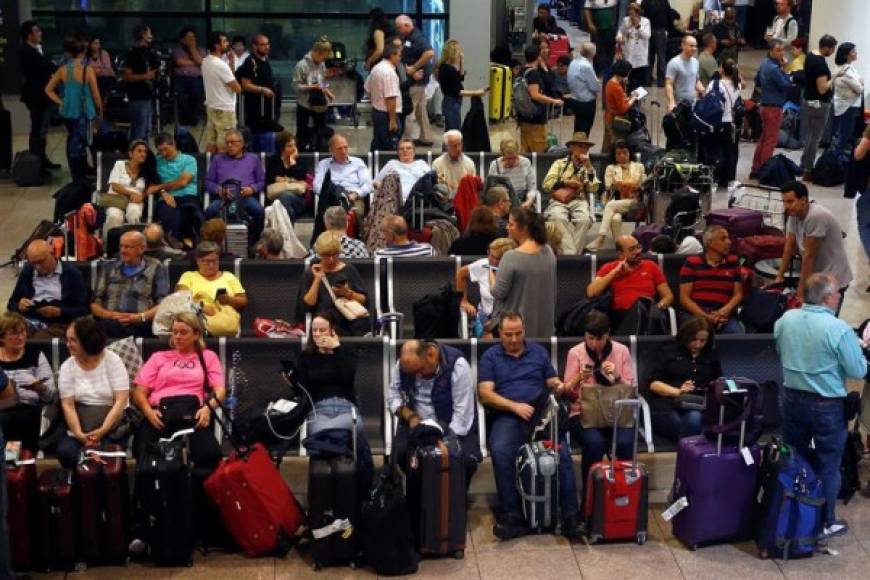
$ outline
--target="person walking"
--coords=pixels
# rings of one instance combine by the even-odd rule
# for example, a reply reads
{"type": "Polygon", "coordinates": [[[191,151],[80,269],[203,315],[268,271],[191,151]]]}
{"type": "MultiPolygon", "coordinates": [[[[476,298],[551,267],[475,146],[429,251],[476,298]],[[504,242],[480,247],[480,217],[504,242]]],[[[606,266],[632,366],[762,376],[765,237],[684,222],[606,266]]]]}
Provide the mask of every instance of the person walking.
{"type": "Polygon", "coordinates": [[[823,35],[819,41],[818,50],[807,53],[804,65],[805,84],[801,109],[801,134],[804,148],[801,160],[804,181],[809,181],[815,162],[818,145],[830,114],[833,84],[831,72],[826,61],[835,51],[838,42],[832,35],[823,35]]]}

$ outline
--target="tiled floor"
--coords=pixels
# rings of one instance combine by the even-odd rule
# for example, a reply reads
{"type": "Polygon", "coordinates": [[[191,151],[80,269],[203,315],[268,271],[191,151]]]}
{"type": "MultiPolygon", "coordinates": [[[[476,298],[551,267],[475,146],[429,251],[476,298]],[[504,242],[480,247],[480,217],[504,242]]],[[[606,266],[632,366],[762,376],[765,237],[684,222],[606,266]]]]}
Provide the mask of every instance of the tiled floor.
{"type": "MultiPolygon", "coordinates": [[[[574,579],[595,580],[632,579],[763,580],[780,578],[823,579],[866,579],[870,563],[870,500],[859,498],[841,509],[840,514],[852,523],[852,530],[847,536],[833,540],[828,544],[838,555],[818,553],[814,558],[787,562],[760,559],[753,542],[709,546],[692,552],[672,537],[670,525],[660,518],[661,506],[654,506],[649,513],[650,538],[645,545],[627,544],[588,545],[584,543],[571,543],[563,538],[550,535],[530,536],[504,543],[498,541],[491,533],[493,519],[490,510],[475,507],[469,514],[469,531],[464,559],[425,559],[415,577],[464,580],[563,580],[574,579]]],[[[193,568],[162,569],[136,564],[123,568],[93,568],[83,572],[66,574],[67,580],[106,579],[182,578],[216,580],[265,579],[286,580],[375,578],[375,574],[366,569],[333,568],[315,572],[308,561],[295,550],[283,559],[252,559],[237,555],[213,553],[207,555],[197,554],[193,568]]],[[[36,576],[40,578],[62,578],[62,574],[36,576]]]]}

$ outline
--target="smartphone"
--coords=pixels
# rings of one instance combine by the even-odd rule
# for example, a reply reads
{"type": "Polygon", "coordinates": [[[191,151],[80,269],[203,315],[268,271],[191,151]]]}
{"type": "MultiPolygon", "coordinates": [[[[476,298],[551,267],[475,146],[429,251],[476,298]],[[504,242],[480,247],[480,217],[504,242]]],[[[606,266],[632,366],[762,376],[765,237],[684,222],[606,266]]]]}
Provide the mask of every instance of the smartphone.
{"type": "Polygon", "coordinates": [[[216,298],[223,295],[226,295],[228,292],[226,288],[219,288],[216,292],[216,298]]]}
{"type": "Polygon", "coordinates": [[[594,368],[592,364],[587,364],[589,363],[585,364],[584,363],[584,368],[588,370],[592,370],[594,368]]]}

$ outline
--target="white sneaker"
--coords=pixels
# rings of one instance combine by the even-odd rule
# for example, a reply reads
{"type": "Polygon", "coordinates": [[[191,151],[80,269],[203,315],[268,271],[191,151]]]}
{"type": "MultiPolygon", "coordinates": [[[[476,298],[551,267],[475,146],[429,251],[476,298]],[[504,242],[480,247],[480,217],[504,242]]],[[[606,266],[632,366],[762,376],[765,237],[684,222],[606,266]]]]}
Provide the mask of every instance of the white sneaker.
{"type": "Polygon", "coordinates": [[[826,539],[841,536],[847,533],[849,528],[847,523],[842,520],[838,520],[823,528],[820,539],[826,539]]]}
{"type": "Polygon", "coordinates": [[[140,555],[145,553],[147,549],[147,546],[143,540],[137,538],[137,539],[132,540],[128,547],[129,552],[134,555],[140,555]]]}

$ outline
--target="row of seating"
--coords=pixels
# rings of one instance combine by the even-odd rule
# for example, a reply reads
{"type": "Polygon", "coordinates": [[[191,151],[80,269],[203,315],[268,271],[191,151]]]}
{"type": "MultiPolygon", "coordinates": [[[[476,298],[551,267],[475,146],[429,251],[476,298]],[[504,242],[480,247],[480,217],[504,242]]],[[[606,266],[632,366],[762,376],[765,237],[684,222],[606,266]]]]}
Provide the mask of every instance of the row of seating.
{"type": "MultiPolygon", "coordinates": [[[[95,202],[100,194],[108,191],[108,180],[115,163],[119,160],[128,158],[126,153],[112,152],[97,152],[97,163],[96,190],[94,194],[95,202]]],[[[538,190],[540,191],[546,174],[553,162],[564,157],[561,153],[547,153],[541,154],[533,153],[527,156],[532,163],[538,190]]],[[[205,178],[211,159],[211,153],[197,153],[193,155],[197,162],[198,171],[197,180],[197,188],[202,196],[204,207],[209,203],[209,196],[205,191],[205,178]]],[[[382,167],[391,160],[397,158],[397,153],[389,151],[366,152],[364,157],[373,179],[382,167]]],[[[478,166],[478,175],[485,179],[488,174],[490,165],[501,154],[490,152],[472,152],[467,154],[478,166]]],[[[298,164],[307,172],[313,175],[320,160],[326,157],[328,153],[299,153],[298,164]]],[[[610,157],[602,154],[590,154],[599,179],[603,180],[605,168],[610,161],[610,157]]],[[[430,151],[416,154],[415,158],[424,160],[431,166],[432,161],[440,154],[430,151]]],[[[147,216],[154,216],[153,197],[148,197],[147,216]]],[[[258,153],[265,169],[267,157],[265,153],[258,153]]],[[[264,194],[260,194],[261,203],[265,200],[264,194]]]]}
{"type": "MultiPolygon", "coordinates": [[[[216,352],[222,360],[227,381],[232,370],[236,380],[237,413],[253,406],[264,409],[269,402],[288,396],[289,388],[280,376],[281,361],[296,359],[304,345],[304,339],[219,338],[207,340],[208,347],[216,352]]],[[[389,454],[392,446],[393,419],[386,405],[386,395],[399,350],[403,341],[377,338],[343,338],[343,344],[355,350],[358,356],[355,386],[360,414],[364,422],[364,432],[374,452],[380,454],[389,454]]],[[[722,335],[715,338],[715,345],[725,375],[747,377],[760,382],[773,380],[782,385],[782,366],[771,335],[722,335]]],[[[663,347],[673,341],[672,337],[629,336],[613,339],[630,346],[635,371],[642,393],[663,347]]],[[[548,339],[530,340],[543,346],[550,352],[552,364],[563,377],[568,351],[578,343],[578,339],[552,337],[548,339]]],[[[479,360],[485,351],[499,342],[453,339],[441,341],[461,350],[469,361],[475,385],[479,360]]],[[[648,405],[643,401],[642,438],[645,449],[649,453],[674,450],[674,442],[653,435],[648,405]]],[[[30,344],[44,351],[56,372],[69,353],[64,342],[58,339],[46,340],[31,340],[30,344]]],[[[159,350],[169,348],[166,339],[137,339],[144,359],[159,350]]],[[[480,448],[486,450],[487,430],[486,413],[478,402],[480,448]]],[[[289,452],[305,455],[297,440],[289,452]]]]}
{"type": "MultiPolygon", "coordinates": [[[[421,297],[436,291],[448,281],[452,282],[461,266],[480,258],[476,256],[442,256],[377,259],[345,259],[346,263],[351,264],[359,271],[369,296],[368,305],[373,322],[389,312],[403,313],[401,328],[396,321],[393,336],[413,336],[413,303],[421,297]]],[[[310,266],[310,260],[267,261],[238,258],[221,262],[221,269],[235,273],[245,288],[250,302],[242,313],[242,333],[249,334],[256,317],[278,318],[291,321],[295,316],[296,300],[304,271],[310,266]]],[[[557,316],[579,300],[586,298],[586,287],[595,276],[599,267],[617,257],[614,251],[604,251],[597,254],[562,256],[557,257],[555,311],[557,316]]],[[[671,254],[649,254],[648,258],[658,262],[664,273],[676,297],[679,291],[679,271],[686,256],[671,254]]],[[[75,262],[86,279],[94,289],[99,278],[101,261],[75,262]]],[[[186,261],[168,261],[170,287],[174,287],[182,273],[196,267],[186,261]]]]}

